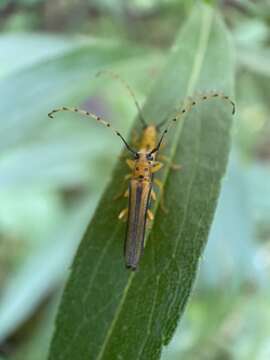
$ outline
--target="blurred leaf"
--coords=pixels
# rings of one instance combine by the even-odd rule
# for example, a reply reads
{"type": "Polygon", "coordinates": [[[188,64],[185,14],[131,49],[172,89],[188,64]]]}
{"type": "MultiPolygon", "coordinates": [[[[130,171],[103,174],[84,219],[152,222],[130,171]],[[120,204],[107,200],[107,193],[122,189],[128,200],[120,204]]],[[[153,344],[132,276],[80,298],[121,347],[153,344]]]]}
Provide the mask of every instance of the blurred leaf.
{"type": "MultiPolygon", "coordinates": [[[[168,344],[187,302],[195,277],[198,263],[207,238],[227,160],[231,119],[230,106],[214,100],[203,104],[190,114],[184,124],[180,121],[169,138],[166,153],[172,161],[183,165],[183,172],[170,171],[168,167],[159,176],[165,183],[165,200],[171,210],[167,216],[158,208],[156,216],[138,272],[132,273],[124,269],[122,254],[125,226],[117,221],[117,215],[126,204],[124,199],[117,202],[112,201],[127,170],[123,162],[119,163],[90,225],[80,246],[73,265],[71,275],[66,287],[57,320],[55,334],[51,345],[50,360],[88,359],[151,359],[158,358],[163,344],[168,344]]],[[[181,100],[198,89],[219,89],[227,93],[231,91],[233,71],[232,67],[231,46],[225,29],[221,21],[208,6],[197,7],[173,46],[169,62],[163,74],[154,88],[144,108],[146,118],[158,122],[166,117],[181,100]]]]}
{"type": "Polygon", "coordinates": [[[254,276],[258,275],[252,263],[255,251],[255,244],[253,241],[253,237],[255,225],[252,221],[252,214],[251,193],[248,186],[244,170],[240,163],[235,151],[231,154],[227,175],[226,175],[209,237],[201,267],[199,286],[203,290],[214,288],[226,288],[228,291],[237,288],[246,281],[251,280],[254,276]],[[220,260],[222,255],[222,263],[220,260]]]}
{"type": "Polygon", "coordinates": [[[0,9],[5,8],[8,4],[10,1],[11,0],[2,0],[0,4],[0,9]]]}
{"type": "Polygon", "coordinates": [[[59,56],[53,57],[21,71],[5,78],[0,81],[0,97],[7,100],[0,103],[0,114],[2,118],[9,120],[2,123],[0,131],[1,145],[0,143],[1,155],[3,157],[5,151],[19,144],[23,140],[30,137],[31,131],[33,131],[44,122],[48,122],[47,114],[52,108],[69,100],[81,101],[91,94],[95,81],[95,73],[100,69],[104,67],[112,67],[118,64],[124,65],[126,60],[136,59],[140,59],[142,55],[147,56],[147,49],[141,49],[131,48],[126,45],[92,39],[84,44],[59,56]]]}
{"type": "Polygon", "coordinates": [[[237,54],[238,56],[238,60],[241,65],[253,72],[260,74],[260,75],[269,77],[270,75],[270,49],[257,48],[253,48],[249,47],[251,48],[238,48],[237,54]]]}
{"type": "Polygon", "coordinates": [[[77,47],[80,47],[83,43],[83,38],[67,38],[63,36],[53,36],[37,34],[23,34],[20,33],[16,34],[5,34],[0,36],[0,46],[1,50],[0,57],[0,76],[6,76],[27,66],[34,64],[39,61],[44,61],[44,60],[54,56],[58,56],[77,47]]]}
{"type": "Polygon", "coordinates": [[[269,181],[265,181],[270,177],[270,169],[269,165],[264,166],[259,163],[251,165],[247,172],[247,183],[250,196],[251,207],[253,216],[258,222],[269,222],[270,216],[270,185],[269,181]]]}
{"type": "Polygon", "coordinates": [[[34,247],[38,245],[37,239],[43,234],[48,234],[47,229],[50,229],[62,220],[61,213],[62,207],[62,203],[60,196],[56,196],[55,193],[42,191],[32,188],[21,188],[0,191],[0,225],[1,233],[10,238],[9,241],[10,243],[13,239],[18,242],[24,242],[23,245],[24,249],[17,249],[19,254],[22,251],[27,254],[34,247]],[[42,217],[42,223],[39,221],[42,217]]]}
{"type": "Polygon", "coordinates": [[[214,357],[210,356],[211,352],[218,346],[217,341],[213,341],[222,328],[225,321],[239,304],[239,299],[237,296],[237,292],[230,292],[222,293],[218,291],[208,291],[202,295],[196,298],[196,293],[190,302],[187,310],[170,344],[163,349],[161,360],[177,360],[181,359],[190,360],[197,359],[210,360],[219,359],[219,357],[214,357]]]}
{"type": "Polygon", "coordinates": [[[259,18],[266,20],[269,18],[270,12],[269,5],[269,1],[267,0],[262,0],[258,3],[254,3],[254,1],[250,0],[238,0],[239,4],[243,6],[243,9],[253,16],[259,18]]]}
{"type": "Polygon", "coordinates": [[[270,156],[268,142],[270,130],[270,124],[268,120],[269,116],[269,98],[268,94],[270,90],[269,81],[268,77],[261,76],[249,71],[241,71],[238,76],[237,83],[238,120],[235,127],[234,138],[237,142],[238,148],[241,152],[241,157],[250,162],[261,158],[267,160],[270,156]]]}
{"type": "Polygon", "coordinates": [[[27,32],[27,31],[31,32],[35,29],[39,27],[40,27],[40,17],[35,12],[31,12],[26,10],[21,10],[23,11],[16,12],[12,14],[8,17],[7,18],[4,24],[4,31],[7,32],[15,32],[13,33],[22,32],[27,32]]]}
{"type": "Polygon", "coordinates": [[[216,4],[217,0],[201,0],[207,4],[212,5],[212,6],[216,4]]]}
{"type": "MultiPolygon", "coordinates": [[[[2,188],[25,187],[30,188],[34,186],[38,186],[47,189],[61,187],[72,187],[88,183],[92,188],[98,185],[96,181],[97,175],[101,172],[100,163],[108,163],[108,171],[112,166],[114,161],[113,156],[117,154],[117,144],[112,137],[108,139],[107,148],[110,148],[110,152],[107,156],[105,147],[99,140],[99,135],[103,136],[98,128],[91,131],[91,124],[71,124],[67,122],[63,127],[59,126],[55,133],[50,135],[49,129],[43,130],[43,140],[28,144],[24,144],[8,151],[0,161],[0,184],[2,188]]],[[[106,169],[104,176],[109,174],[106,169]]]]}
{"type": "Polygon", "coordinates": [[[164,350],[162,360],[174,360],[183,359],[187,360],[200,359],[204,360],[229,359],[245,360],[248,359],[256,359],[264,360],[269,358],[270,351],[269,344],[269,318],[270,314],[268,304],[269,292],[267,288],[263,293],[246,291],[241,294],[237,292],[230,294],[231,300],[227,293],[212,293],[198,301],[193,301],[187,312],[189,314],[185,318],[185,327],[179,328],[171,346],[164,350]]]}
{"type": "Polygon", "coordinates": [[[267,41],[268,35],[268,26],[259,19],[253,19],[245,18],[245,19],[236,23],[233,32],[234,38],[238,46],[237,45],[236,49],[244,47],[246,48],[251,47],[259,49],[262,48],[267,41]]]}
{"type": "Polygon", "coordinates": [[[76,206],[64,220],[60,222],[49,242],[41,241],[41,245],[34,255],[28,258],[26,262],[19,268],[5,288],[0,289],[2,292],[0,302],[0,341],[2,341],[10,334],[24,321],[32,314],[41,301],[64,277],[69,264],[77,246],[78,240],[83,233],[89,217],[94,210],[97,200],[92,197],[90,202],[86,200],[76,206]]]}
{"type": "Polygon", "coordinates": [[[17,0],[18,4],[29,6],[38,4],[39,3],[44,2],[44,0],[17,0]]]}
{"type": "Polygon", "coordinates": [[[10,360],[46,360],[47,358],[49,347],[51,337],[53,332],[54,322],[62,292],[63,291],[58,291],[54,296],[52,300],[46,308],[44,312],[42,313],[41,318],[33,333],[31,333],[31,336],[17,348],[15,353],[10,360]]]}

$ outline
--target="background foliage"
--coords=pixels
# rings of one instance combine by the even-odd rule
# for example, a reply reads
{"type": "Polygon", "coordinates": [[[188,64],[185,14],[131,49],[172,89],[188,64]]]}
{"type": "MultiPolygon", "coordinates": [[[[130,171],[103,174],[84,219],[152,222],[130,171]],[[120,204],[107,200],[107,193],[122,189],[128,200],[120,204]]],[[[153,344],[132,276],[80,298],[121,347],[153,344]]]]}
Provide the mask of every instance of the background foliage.
{"type": "MultiPolygon", "coordinates": [[[[62,117],[56,122],[50,122],[46,117],[47,109],[59,103],[80,103],[111,119],[120,129],[128,130],[135,115],[133,104],[117,84],[108,80],[95,82],[89,77],[89,83],[82,81],[89,73],[89,68],[108,67],[120,70],[142,101],[150,88],[150,81],[145,82],[145,74],[156,75],[162,67],[166,53],[173,40],[176,31],[190,14],[193,2],[172,0],[162,1],[75,1],[26,0],[6,1],[0,3],[0,76],[1,112],[0,203],[0,280],[1,284],[0,315],[1,354],[4,359],[43,360],[46,356],[56,310],[67,270],[77,245],[109,177],[120,148],[115,138],[94,125],[62,117]],[[71,62],[74,70],[69,72],[71,62]]],[[[269,340],[270,311],[268,302],[269,294],[269,228],[270,208],[269,167],[270,147],[269,138],[270,10],[268,1],[255,2],[240,0],[215,2],[233,36],[237,62],[236,85],[237,116],[233,133],[233,147],[228,170],[194,293],[183,319],[171,343],[162,353],[163,359],[268,359],[270,355],[269,340]]]]}

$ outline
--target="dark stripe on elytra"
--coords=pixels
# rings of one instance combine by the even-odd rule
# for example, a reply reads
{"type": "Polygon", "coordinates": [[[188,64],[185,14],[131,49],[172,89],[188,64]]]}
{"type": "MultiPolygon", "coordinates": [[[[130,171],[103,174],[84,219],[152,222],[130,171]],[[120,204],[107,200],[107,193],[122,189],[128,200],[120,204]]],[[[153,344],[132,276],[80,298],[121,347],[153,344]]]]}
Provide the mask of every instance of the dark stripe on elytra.
{"type": "MultiPolygon", "coordinates": [[[[133,211],[130,211],[130,215],[129,220],[128,227],[130,226],[130,233],[128,228],[127,230],[127,237],[125,242],[125,246],[126,262],[129,267],[136,268],[137,265],[142,253],[144,248],[144,244],[145,228],[147,216],[147,211],[149,204],[150,200],[151,186],[148,190],[147,198],[144,204],[142,204],[142,197],[144,188],[139,184],[137,188],[136,186],[135,201],[133,211]],[[130,252],[126,253],[126,247],[129,241],[129,248],[130,252]],[[139,225],[141,230],[140,234],[140,238],[138,238],[138,231],[139,225]],[[141,216],[143,216],[143,223],[139,223],[141,219],[141,216]],[[143,205],[144,209],[141,209],[143,205]]],[[[130,193],[130,201],[131,199],[131,191],[130,193]]],[[[131,200],[128,204],[131,205],[131,200]]]]}
{"type": "Polygon", "coordinates": [[[135,188],[135,195],[134,192],[134,187],[130,185],[129,208],[129,214],[127,230],[125,244],[125,249],[126,265],[135,269],[140,256],[136,256],[137,240],[138,242],[137,236],[138,222],[142,197],[142,193],[143,189],[141,185],[137,185],[135,188]]]}
{"type": "Polygon", "coordinates": [[[136,189],[135,202],[134,212],[134,216],[133,221],[131,225],[131,239],[132,243],[131,254],[132,263],[135,259],[136,255],[137,243],[138,239],[137,238],[138,230],[138,226],[140,211],[142,199],[142,191],[143,189],[141,185],[139,184],[136,189]]]}

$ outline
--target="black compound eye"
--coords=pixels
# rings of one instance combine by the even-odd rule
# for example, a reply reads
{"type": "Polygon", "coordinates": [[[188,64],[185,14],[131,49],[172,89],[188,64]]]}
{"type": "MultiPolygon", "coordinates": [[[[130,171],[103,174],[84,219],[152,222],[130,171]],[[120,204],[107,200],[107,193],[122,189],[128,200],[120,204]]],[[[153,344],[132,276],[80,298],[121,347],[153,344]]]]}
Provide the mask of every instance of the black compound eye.
{"type": "Polygon", "coordinates": [[[138,157],[140,157],[138,153],[137,152],[134,156],[135,161],[136,160],[140,158],[138,157]]]}
{"type": "Polygon", "coordinates": [[[147,155],[147,160],[153,161],[151,160],[153,160],[153,156],[150,154],[147,155]]]}

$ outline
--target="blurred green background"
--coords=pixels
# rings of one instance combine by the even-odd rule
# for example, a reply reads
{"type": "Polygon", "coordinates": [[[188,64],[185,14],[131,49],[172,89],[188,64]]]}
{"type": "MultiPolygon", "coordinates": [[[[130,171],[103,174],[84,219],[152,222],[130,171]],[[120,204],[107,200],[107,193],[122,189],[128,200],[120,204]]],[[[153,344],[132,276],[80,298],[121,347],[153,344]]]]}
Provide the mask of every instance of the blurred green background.
{"type": "MultiPolygon", "coordinates": [[[[107,78],[96,79],[94,73],[101,68],[113,69],[126,79],[142,103],[165,61],[167,52],[178,29],[188,16],[195,1],[181,0],[87,0],[0,0],[0,113],[1,117],[0,142],[0,359],[29,360],[45,360],[58,302],[71,260],[87,224],[107,183],[121,147],[119,140],[94,122],[83,121],[72,114],[59,115],[56,122],[49,120],[45,114],[55,106],[78,104],[112,121],[116,127],[127,133],[136,112],[132,101],[118,83],[107,78]]],[[[270,296],[269,281],[270,259],[270,45],[270,1],[223,0],[206,2],[218,8],[231,32],[235,48],[236,74],[235,98],[237,106],[229,165],[207,247],[202,258],[198,280],[184,317],[171,343],[163,352],[162,360],[187,359],[255,359],[263,360],[270,359],[270,296]]]]}

